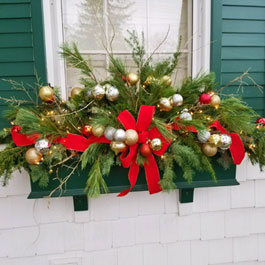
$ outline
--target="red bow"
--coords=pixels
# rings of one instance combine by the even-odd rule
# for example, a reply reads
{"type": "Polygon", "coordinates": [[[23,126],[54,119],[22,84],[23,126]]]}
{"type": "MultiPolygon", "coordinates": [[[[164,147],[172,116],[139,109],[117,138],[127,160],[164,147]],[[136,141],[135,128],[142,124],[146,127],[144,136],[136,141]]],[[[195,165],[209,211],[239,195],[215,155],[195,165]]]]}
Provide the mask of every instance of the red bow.
{"type": "Polygon", "coordinates": [[[14,142],[17,146],[27,146],[35,144],[36,140],[39,139],[40,135],[38,134],[25,135],[20,133],[21,129],[21,127],[19,126],[13,126],[11,129],[11,135],[14,142]]]}
{"type": "MultiPolygon", "coordinates": [[[[123,152],[120,157],[122,164],[125,169],[130,167],[128,177],[129,175],[130,188],[121,192],[118,196],[124,196],[131,191],[136,183],[139,172],[139,165],[136,163],[138,147],[139,144],[144,143],[155,138],[159,138],[162,142],[162,148],[158,151],[153,151],[153,153],[159,156],[163,155],[169,146],[171,142],[166,140],[162,135],[157,128],[152,128],[151,130],[147,131],[152,121],[153,116],[155,112],[155,106],[148,106],[142,105],[139,111],[137,123],[132,115],[126,110],[120,113],[117,119],[123,125],[126,130],[131,129],[136,130],[139,136],[138,143],[129,147],[129,152],[127,155],[127,151],[123,152]]],[[[155,159],[152,153],[151,155],[147,157],[147,163],[144,164],[144,167],[149,193],[152,194],[159,192],[162,190],[159,184],[160,179],[159,170],[155,159]]]]}
{"type": "Polygon", "coordinates": [[[245,151],[244,146],[238,134],[234,133],[228,133],[226,129],[223,127],[221,125],[218,121],[214,121],[210,126],[211,127],[215,127],[220,133],[230,135],[232,140],[232,143],[229,149],[233,159],[234,164],[238,164],[237,165],[241,164],[242,160],[243,160],[245,155],[245,151]]]}

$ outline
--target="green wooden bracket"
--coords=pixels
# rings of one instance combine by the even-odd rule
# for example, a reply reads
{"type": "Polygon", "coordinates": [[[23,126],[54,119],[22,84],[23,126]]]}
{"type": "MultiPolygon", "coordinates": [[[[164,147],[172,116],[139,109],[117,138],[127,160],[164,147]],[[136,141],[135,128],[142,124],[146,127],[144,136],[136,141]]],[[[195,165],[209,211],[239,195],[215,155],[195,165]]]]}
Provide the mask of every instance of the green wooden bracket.
{"type": "Polygon", "coordinates": [[[189,203],[193,202],[194,190],[193,188],[183,188],[185,189],[180,189],[179,192],[179,201],[182,203],[189,203]]]}
{"type": "Polygon", "coordinates": [[[75,211],[84,211],[88,210],[88,200],[87,195],[80,195],[76,196],[73,196],[74,208],[75,211]]]}

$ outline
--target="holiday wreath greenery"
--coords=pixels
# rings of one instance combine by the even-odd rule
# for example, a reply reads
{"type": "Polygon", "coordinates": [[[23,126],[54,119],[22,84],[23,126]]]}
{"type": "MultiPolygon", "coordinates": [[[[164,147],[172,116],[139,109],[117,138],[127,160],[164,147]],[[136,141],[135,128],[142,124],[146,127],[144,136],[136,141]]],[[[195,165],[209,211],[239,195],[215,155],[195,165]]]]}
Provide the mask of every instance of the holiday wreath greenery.
{"type": "MultiPolygon", "coordinates": [[[[265,119],[261,118],[236,95],[227,95],[222,91],[227,87],[216,89],[215,78],[213,73],[199,75],[194,78],[187,78],[181,83],[172,86],[171,76],[177,67],[180,51],[175,52],[173,57],[159,62],[152,62],[152,56],[147,56],[144,48],[143,39],[139,39],[135,32],[130,32],[130,36],[127,40],[132,49],[132,57],[137,67],[137,73],[128,72],[123,61],[109,52],[110,66],[108,70],[110,75],[105,81],[99,81],[94,74],[90,62],[82,57],[76,45],[64,45],[61,52],[69,65],[81,70],[83,88],[76,87],[72,89],[70,101],[62,101],[56,89],[49,86],[38,85],[37,90],[42,101],[28,107],[22,104],[33,101],[26,88],[21,84],[10,81],[15,89],[23,90],[29,96],[29,101],[13,99],[1,99],[10,103],[10,107],[5,116],[13,125],[11,129],[4,128],[0,134],[1,140],[7,142],[7,146],[0,153],[0,175],[4,175],[4,185],[15,170],[24,168],[29,172],[33,182],[37,182],[44,188],[58,173],[58,168],[67,167],[71,169],[71,173],[61,180],[60,188],[63,188],[67,181],[79,166],[83,169],[90,163],[86,189],[89,196],[97,196],[102,192],[107,192],[108,188],[103,177],[108,175],[113,165],[129,168],[129,176],[130,188],[120,193],[120,197],[126,194],[135,186],[140,167],[144,167],[149,193],[177,188],[173,181],[177,176],[173,166],[177,164],[183,171],[183,176],[188,182],[192,182],[193,175],[198,171],[209,171],[214,181],[218,181],[211,163],[219,152],[218,162],[226,168],[231,164],[240,164],[247,152],[252,163],[259,163],[261,171],[265,164],[265,119]]],[[[244,74],[231,82],[239,81],[248,73],[244,74]]]]}

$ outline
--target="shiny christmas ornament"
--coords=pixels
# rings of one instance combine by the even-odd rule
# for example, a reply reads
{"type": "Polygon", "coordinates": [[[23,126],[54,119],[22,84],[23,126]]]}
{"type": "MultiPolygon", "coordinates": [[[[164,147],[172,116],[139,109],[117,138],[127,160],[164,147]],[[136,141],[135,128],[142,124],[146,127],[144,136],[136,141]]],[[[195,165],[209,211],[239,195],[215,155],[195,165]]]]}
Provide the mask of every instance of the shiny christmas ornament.
{"type": "Polygon", "coordinates": [[[91,133],[92,131],[92,126],[88,124],[87,124],[83,126],[82,130],[82,134],[88,137],[91,133]]]}
{"type": "Polygon", "coordinates": [[[121,77],[124,82],[127,82],[127,78],[123,75],[121,77]]]}
{"type": "Polygon", "coordinates": [[[161,82],[166,85],[169,86],[171,85],[172,81],[171,77],[167,75],[166,75],[161,78],[161,82]]]}
{"type": "Polygon", "coordinates": [[[126,135],[125,138],[125,143],[130,146],[131,145],[133,145],[137,143],[139,138],[138,134],[135,130],[131,129],[130,129],[126,131],[125,134],[126,135]]]}
{"type": "Polygon", "coordinates": [[[93,126],[92,131],[93,135],[97,137],[101,137],[104,133],[105,129],[105,127],[101,125],[96,125],[98,126],[93,126]]]}
{"type": "Polygon", "coordinates": [[[109,85],[106,85],[104,86],[107,100],[111,101],[112,102],[116,100],[119,96],[119,91],[118,89],[114,87],[109,85]]]}
{"type": "Polygon", "coordinates": [[[181,106],[183,103],[183,97],[179,94],[174,94],[172,97],[172,102],[173,106],[181,106]]]}
{"type": "Polygon", "coordinates": [[[211,96],[209,94],[205,93],[201,94],[201,95],[199,99],[200,104],[210,104],[211,100],[211,96]]]}
{"type": "Polygon", "coordinates": [[[205,155],[211,157],[215,155],[216,155],[216,154],[218,150],[218,148],[217,147],[212,145],[208,143],[204,143],[202,146],[202,150],[205,155]]]}
{"type": "Polygon", "coordinates": [[[127,80],[130,85],[136,85],[139,80],[139,78],[137,74],[133,73],[129,73],[127,76],[127,80]]]}
{"type": "Polygon", "coordinates": [[[213,134],[209,137],[208,142],[210,143],[214,146],[218,147],[221,146],[221,136],[218,134],[213,134]]]}
{"type": "Polygon", "coordinates": [[[124,142],[126,138],[126,134],[124,130],[122,129],[117,129],[115,133],[114,134],[114,140],[120,142],[124,142]]]}
{"type": "Polygon", "coordinates": [[[93,94],[92,91],[93,93],[92,89],[89,89],[87,92],[87,97],[89,98],[93,98],[93,94]]]}
{"type": "Polygon", "coordinates": [[[111,150],[115,152],[116,155],[121,152],[125,151],[126,149],[126,144],[123,142],[116,141],[112,141],[110,144],[110,146],[111,150]]]}
{"type": "Polygon", "coordinates": [[[50,102],[54,100],[54,91],[52,87],[48,86],[44,86],[42,87],[41,87],[39,91],[39,95],[42,101],[46,102],[50,102]]]}
{"type": "Polygon", "coordinates": [[[80,96],[80,95],[83,90],[81,87],[74,87],[71,91],[71,98],[74,98],[76,96],[80,96]]]}
{"type": "Polygon", "coordinates": [[[152,150],[157,151],[159,151],[162,147],[162,141],[158,138],[154,138],[154,140],[153,138],[150,144],[150,145],[152,149],[152,150]]]}
{"type": "Polygon", "coordinates": [[[114,139],[114,135],[116,131],[116,129],[112,127],[107,127],[105,130],[104,134],[105,138],[112,141],[114,139]]]}
{"type": "Polygon", "coordinates": [[[265,118],[261,117],[257,119],[256,122],[258,124],[265,126],[265,118]]]}
{"type": "Polygon", "coordinates": [[[209,131],[207,130],[202,130],[198,132],[197,136],[198,140],[202,143],[206,143],[207,142],[211,135],[209,131]]]}
{"type": "Polygon", "coordinates": [[[159,102],[158,106],[161,112],[162,111],[171,111],[173,106],[172,107],[172,103],[170,99],[168,98],[161,98],[159,102]]]}
{"type": "Polygon", "coordinates": [[[155,79],[153,76],[148,76],[144,83],[144,85],[149,86],[153,81],[154,83],[155,79]]]}
{"type": "Polygon", "coordinates": [[[44,154],[49,151],[49,149],[50,145],[48,140],[46,139],[40,139],[42,140],[37,140],[34,146],[37,151],[43,154],[44,154]]]}
{"type": "Polygon", "coordinates": [[[140,150],[141,155],[145,157],[147,157],[151,155],[152,154],[152,150],[148,144],[142,144],[140,150]]]}
{"type": "Polygon", "coordinates": [[[27,162],[31,165],[38,165],[42,159],[43,157],[41,153],[39,152],[34,148],[29,148],[31,149],[28,149],[25,155],[25,158],[27,162]]]}
{"type": "Polygon", "coordinates": [[[217,95],[213,95],[211,98],[210,105],[213,107],[218,108],[220,104],[221,100],[219,96],[217,95]]]}
{"type": "Polygon", "coordinates": [[[100,85],[96,85],[93,89],[92,93],[94,98],[98,100],[101,100],[105,95],[105,89],[100,85]]]}
{"type": "Polygon", "coordinates": [[[225,150],[229,149],[229,147],[230,147],[232,143],[232,139],[230,135],[224,134],[222,134],[221,137],[221,142],[220,149],[225,150]]]}
{"type": "Polygon", "coordinates": [[[180,115],[180,119],[190,121],[192,120],[192,115],[187,111],[189,110],[186,109],[182,110],[182,111],[180,115]]]}

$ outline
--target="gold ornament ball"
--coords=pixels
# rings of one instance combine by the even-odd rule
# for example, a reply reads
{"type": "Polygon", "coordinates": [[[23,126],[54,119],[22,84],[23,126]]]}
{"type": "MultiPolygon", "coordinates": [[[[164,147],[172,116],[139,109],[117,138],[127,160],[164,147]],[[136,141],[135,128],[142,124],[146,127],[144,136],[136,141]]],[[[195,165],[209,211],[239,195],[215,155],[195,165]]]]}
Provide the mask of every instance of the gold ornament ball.
{"type": "Polygon", "coordinates": [[[217,147],[221,146],[221,136],[218,134],[213,134],[209,137],[208,142],[217,147]]]}
{"type": "Polygon", "coordinates": [[[96,125],[98,126],[93,126],[92,131],[93,135],[97,137],[101,137],[104,133],[105,129],[105,127],[101,125],[96,125]]]}
{"type": "Polygon", "coordinates": [[[154,138],[153,140],[152,138],[151,145],[150,143],[152,150],[157,151],[159,151],[162,147],[162,141],[158,138],[154,138]]]}
{"type": "Polygon", "coordinates": [[[31,149],[28,149],[25,155],[25,158],[27,162],[31,165],[38,165],[42,159],[43,155],[34,148],[29,148],[31,149]]]}
{"type": "Polygon", "coordinates": [[[135,130],[131,129],[130,129],[125,132],[126,137],[125,135],[126,139],[125,137],[125,143],[130,146],[131,145],[133,145],[137,143],[139,138],[138,134],[135,130]]]}
{"type": "Polygon", "coordinates": [[[144,85],[148,86],[153,82],[155,81],[155,78],[152,76],[148,76],[145,82],[144,81],[144,85]]]}
{"type": "Polygon", "coordinates": [[[172,80],[170,76],[166,75],[161,78],[161,82],[166,85],[169,86],[172,84],[172,80]]]}
{"type": "Polygon", "coordinates": [[[172,104],[172,100],[168,98],[161,98],[159,102],[158,106],[161,112],[162,111],[171,111],[173,106],[172,104]]]}
{"type": "Polygon", "coordinates": [[[42,87],[41,87],[39,91],[39,95],[42,100],[42,101],[46,102],[53,101],[54,97],[54,92],[53,88],[52,88],[49,86],[44,86],[42,87]]]}
{"type": "Polygon", "coordinates": [[[74,98],[75,96],[79,96],[83,89],[79,87],[74,87],[71,91],[71,98],[74,98]]]}
{"type": "Polygon", "coordinates": [[[213,95],[211,98],[210,105],[213,107],[218,108],[218,107],[220,104],[221,100],[219,96],[217,95],[213,95]]]}
{"type": "Polygon", "coordinates": [[[139,80],[139,78],[137,74],[133,73],[129,73],[127,76],[127,80],[130,85],[136,85],[139,80]]]}
{"type": "Polygon", "coordinates": [[[211,157],[215,155],[216,155],[216,154],[218,150],[219,149],[215,146],[208,143],[206,143],[202,145],[202,150],[205,155],[211,157]]]}
{"type": "Polygon", "coordinates": [[[117,141],[113,141],[110,143],[110,147],[112,151],[114,151],[116,155],[121,152],[125,151],[126,149],[126,144],[122,142],[117,141]]]}

